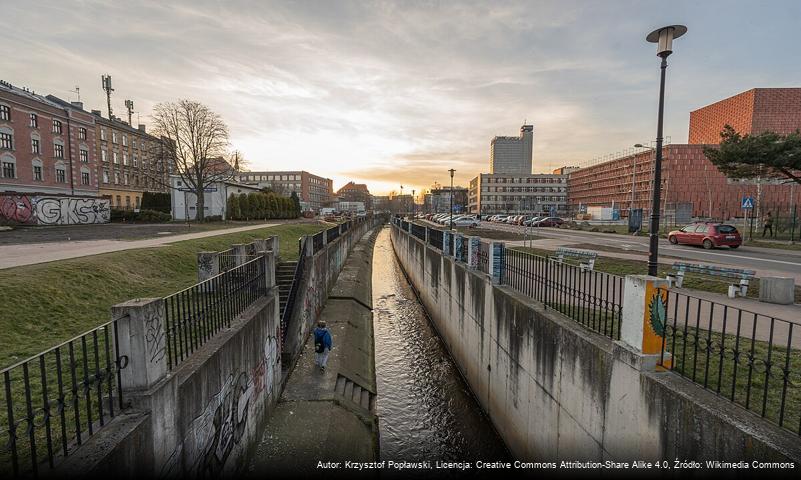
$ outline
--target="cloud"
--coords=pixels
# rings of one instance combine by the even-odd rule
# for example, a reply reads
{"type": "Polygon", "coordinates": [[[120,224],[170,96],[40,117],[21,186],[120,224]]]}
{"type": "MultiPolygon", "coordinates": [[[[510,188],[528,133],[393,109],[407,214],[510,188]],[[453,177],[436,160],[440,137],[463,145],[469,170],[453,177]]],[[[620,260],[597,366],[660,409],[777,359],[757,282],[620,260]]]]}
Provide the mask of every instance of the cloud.
{"type": "Polygon", "coordinates": [[[261,2],[239,0],[151,1],[127,2],[49,0],[32,4],[7,2],[2,14],[13,21],[0,31],[0,41],[7,52],[25,52],[0,57],[0,71],[7,81],[64,97],[78,84],[87,108],[106,108],[99,76],[110,73],[114,79],[113,107],[121,113],[124,99],[133,99],[143,124],[155,103],[190,97],[209,105],[229,123],[233,146],[243,151],[254,169],[304,169],[334,179],[336,188],[351,179],[367,182],[377,194],[403,182],[422,190],[433,182],[448,183],[447,169],[455,167],[460,184],[488,169],[489,141],[496,135],[515,135],[524,119],[535,125],[534,171],[547,171],[650,140],[655,130],[658,65],[653,46],[644,42],[644,35],[657,25],[685,20],[690,28],[670,60],[665,132],[678,142],[686,140],[688,111],[751,87],[788,85],[800,76],[801,64],[784,60],[795,56],[793,36],[801,9],[796,1],[773,2],[770,9],[752,9],[747,2],[672,2],[668,5],[622,0],[603,2],[575,1],[335,1],[261,2]]]}

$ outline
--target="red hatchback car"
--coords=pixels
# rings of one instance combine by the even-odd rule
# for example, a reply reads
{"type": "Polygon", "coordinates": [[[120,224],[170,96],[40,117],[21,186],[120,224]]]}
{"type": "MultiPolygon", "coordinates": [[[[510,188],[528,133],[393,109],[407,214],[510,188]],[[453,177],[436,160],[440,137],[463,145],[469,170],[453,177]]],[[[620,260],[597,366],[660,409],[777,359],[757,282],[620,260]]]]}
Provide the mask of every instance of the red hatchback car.
{"type": "Polygon", "coordinates": [[[742,241],[741,237],[737,229],[731,225],[716,223],[694,223],[684,227],[679,230],[671,231],[668,235],[668,239],[671,244],[676,244],[699,245],[707,249],[723,246],[727,246],[731,248],[737,248],[741,245],[742,241]]]}

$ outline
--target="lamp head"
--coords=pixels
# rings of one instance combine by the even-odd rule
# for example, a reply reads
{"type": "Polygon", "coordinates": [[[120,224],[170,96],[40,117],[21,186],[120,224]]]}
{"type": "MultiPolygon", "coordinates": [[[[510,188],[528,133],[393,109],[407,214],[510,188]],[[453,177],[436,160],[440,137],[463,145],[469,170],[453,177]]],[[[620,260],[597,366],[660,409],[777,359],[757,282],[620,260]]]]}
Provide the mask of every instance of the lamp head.
{"type": "Polygon", "coordinates": [[[672,53],[672,42],[673,40],[682,36],[687,32],[687,27],[683,25],[671,25],[657,29],[647,35],[646,39],[648,42],[657,44],[657,56],[662,57],[666,57],[672,53]]]}

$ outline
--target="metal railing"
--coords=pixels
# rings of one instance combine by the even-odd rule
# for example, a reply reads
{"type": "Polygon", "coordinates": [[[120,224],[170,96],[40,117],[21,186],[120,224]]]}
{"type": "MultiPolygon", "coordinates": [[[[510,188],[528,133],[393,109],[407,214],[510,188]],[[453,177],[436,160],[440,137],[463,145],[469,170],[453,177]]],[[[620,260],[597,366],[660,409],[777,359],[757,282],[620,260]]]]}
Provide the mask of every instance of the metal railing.
{"type": "Polygon", "coordinates": [[[339,226],[335,226],[330,228],[325,231],[326,239],[326,243],[330,243],[336,239],[340,236],[340,228],[339,226]]]}
{"type": "Polygon", "coordinates": [[[429,228],[429,243],[434,247],[441,251],[443,247],[443,232],[437,229],[429,228]]]}
{"type": "Polygon", "coordinates": [[[219,331],[230,326],[233,320],[266,293],[264,261],[261,256],[174,294],[164,298],[168,367],[172,370],[219,331]]]}
{"type": "Polygon", "coordinates": [[[506,248],[505,253],[505,263],[503,277],[503,284],[509,286],[578,322],[585,327],[613,339],[619,339],[622,313],[622,296],[624,281],[623,277],[601,272],[588,270],[552,259],[513,249],[506,248]]]}
{"type": "Polygon", "coordinates": [[[312,236],[313,248],[313,253],[316,253],[323,249],[324,243],[324,236],[325,232],[323,230],[312,236]]]}
{"type": "Polygon", "coordinates": [[[236,256],[232,247],[231,249],[225,250],[218,253],[219,261],[219,271],[222,272],[230,270],[236,266],[236,256]]]}
{"type": "Polygon", "coordinates": [[[281,346],[285,343],[286,339],[288,322],[295,307],[298,289],[304,269],[306,254],[306,242],[310,241],[310,237],[304,236],[299,241],[299,252],[300,252],[293,276],[293,280],[290,288],[281,318],[281,346]]]}
{"type": "Polygon", "coordinates": [[[478,266],[479,270],[485,273],[491,273],[489,269],[490,244],[486,242],[480,242],[480,245],[478,253],[478,266]]]}
{"type": "Polygon", "coordinates": [[[412,223],[411,226],[411,231],[412,235],[424,241],[426,240],[426,227],[416,224],[412,223]]]}
{"type": "Polygon", "coordinates": [[[67,457],[123,409],[120,369],[127,367],[128,357],[119,357],[116,323],[112,321],[28,359],[2,370],[3,386],[2,392],[3,406],[0,416],[0,427],[7,440],[0,448],[0,477],[38,476],[41,470],[53,469],[59,457],[67,457]]]}
{"type": "Polygon", "coordinates": [[[660,364],[725,398],[764,418],[801,435],[801,334],[801,324],[763,315],[672,290],[667,293],[666,319],[660,364]]]}

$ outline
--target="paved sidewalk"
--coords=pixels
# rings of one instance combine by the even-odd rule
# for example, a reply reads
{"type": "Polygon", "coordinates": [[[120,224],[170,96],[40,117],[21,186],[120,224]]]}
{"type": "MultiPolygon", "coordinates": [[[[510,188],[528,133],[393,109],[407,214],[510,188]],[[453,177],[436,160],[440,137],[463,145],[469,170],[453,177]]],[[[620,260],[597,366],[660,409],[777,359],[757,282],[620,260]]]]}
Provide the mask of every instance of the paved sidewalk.
{"type": "Polygon", "coordinates": [[[188,234],[174,235],[167,237],[132,241],[110,240],[95,240],[55,243],[36,243],[0,246],[0,269],[48,262],[126,250],[157,247],[181,241],[222,235],[272,227],[279,224],[260,224],[234,228],[214,230],[188,234]]]}
{"type": "MultiPolygon", "coordinates": [[[[578,242],[570,240],[549,238],[526,242],[520,241],[506,241],[505,243],[510,246],[524,246],[524,243],[534,248],[550,250],[555,250],[559,247],[564,246],[576,245],[582,243],[586,244],[588,242],[578,242]]],[[[596,250],[599,256],[603,257],[642,261],[647,261],[647,253],[627,253],[611,251],[596,250]]],[[[768,277],[773,276],[782,277],[786,277],[790,276],[794,278],[796,285],[801,284],[801,271],[791,274],[785,271],[779,271],[768,269],[755,269],[757,277],[768,277]]],[[[663,255],[659,257],[659,264],[671,265],[675,262],[681,260],[673,256],[663,255]]],[[[690,260],[690,263],[695,263],[705,265],[709,265],[730,267],[732,265],[711,261],[702,261],[690,260]]]]}

